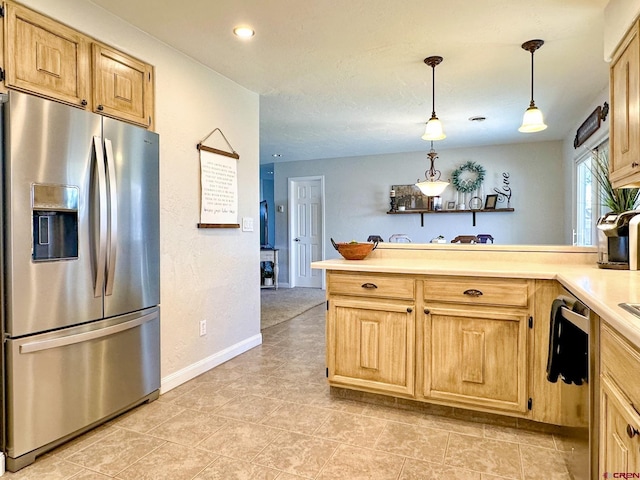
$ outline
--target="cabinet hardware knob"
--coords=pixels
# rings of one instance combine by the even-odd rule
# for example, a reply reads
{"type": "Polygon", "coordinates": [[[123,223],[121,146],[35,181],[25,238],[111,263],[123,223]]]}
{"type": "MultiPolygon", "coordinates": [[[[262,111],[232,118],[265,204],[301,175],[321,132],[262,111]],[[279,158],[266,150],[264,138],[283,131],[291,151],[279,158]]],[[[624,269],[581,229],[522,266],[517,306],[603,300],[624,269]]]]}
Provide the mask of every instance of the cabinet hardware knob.
{"type": "Polygon", "coordinates": [[[104,109],[103,105],[98,105],[97,110],[102,111],[104,109]]]}
{"type": "Polygon", "coordinates": [[[640,164],[638,162],[634,162],[631,164],[632,168],[637,168],[640,164]]]}
{"type": "Polygon", "coordinates": [[[426,308],[424,309],[424,313],[428,315],[429,313],[430,315],[430,310],[426,308]]]}
{"type": "Polygon", "coordinates": [[[464,295],[466,295],[474,297],[478,297],[483,295],[483,292],[479,290],[475,289],[468,289],[463,292],[464,295]]]}
{"type": "Polygon", "coordinates": [[[406,309],[407,313],[411,313],[413,312],[413,308],[409,307],[406,309]]]}
{"type": "Polygon", "coordinates": [[[374,283],[370,283],[368,282],[361,285],[362,288],[370,289],[374,289],[379,288],[374,283]]]}
{"type": "Polygon", "coordinates": [[[86,106],[88,103],[86,99],[84,99],[81,101],[81,105],[83,106],[86,106]]]}
{"type": "Polygon", "coordinates": [[[626,430],[627,434],[629,438],[633,438],[635,436],[640,434],[640,431],[630,424],[628,424],[626,430]]]}

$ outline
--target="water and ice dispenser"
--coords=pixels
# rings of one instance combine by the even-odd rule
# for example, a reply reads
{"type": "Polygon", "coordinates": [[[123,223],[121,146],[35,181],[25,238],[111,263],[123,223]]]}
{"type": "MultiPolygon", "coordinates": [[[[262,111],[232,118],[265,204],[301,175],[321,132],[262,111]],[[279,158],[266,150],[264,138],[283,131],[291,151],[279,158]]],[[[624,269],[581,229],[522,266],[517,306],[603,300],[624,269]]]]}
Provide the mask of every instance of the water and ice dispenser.
{"type": "Polygon", "coordinates": [[[78,205],[79,191],[78,187],[58,185],[32,184],[32,202],[33,238],[32,257],[33,261],[48,261],[78,258],[78,205]]]}

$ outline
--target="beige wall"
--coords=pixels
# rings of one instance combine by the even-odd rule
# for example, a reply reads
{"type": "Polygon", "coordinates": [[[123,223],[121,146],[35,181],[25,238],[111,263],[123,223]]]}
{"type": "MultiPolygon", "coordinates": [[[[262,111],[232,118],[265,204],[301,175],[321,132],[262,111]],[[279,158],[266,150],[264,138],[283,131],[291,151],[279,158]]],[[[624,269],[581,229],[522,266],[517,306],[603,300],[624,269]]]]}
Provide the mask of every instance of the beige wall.
{"type": "MultiPolygon", "coordinates": [[[[276,212],[276,247],[280,248],[281,266],[279,280],[285,285],[289,280],[287,261],[289,250],[289,233],[287,227],[290,215],[286,209],[289,177],[323,176],[325,180],[325,243],[327,259],[338,257],[330,242],[330,238],[340,241],[366,241],[369,235],[381,235],[386,242],[392,234],[405,233],[415,242],[425,244],[441,234],[449,241],[458,235],[492,234],[497,244],[563,244],[567,227],[563,216],[564,206],[562,141],[553,141],[438,150],[439,156],[435,165],[442,173],[442,179],[450,179],[453,170],[470,160],[482,165],[487,170],[483,187],[483,197],[502,187],[502,172],[509,172],[514,213],[477,213],[477,223],[473,226],[471,213],[424,215],[424,227],[420,222],[420,215],[386,215],[389,208],[389,191],[392,185],[414,184],[430,166],[425,151],[292,162],[279,162],[274,164],[274,204],[285,206],[285,212],[276,212]]],[[[450,185],[442,196],[444,201],[455,200],[455,189],[450,185]]]]}
{"type": "MultiPolygon", "coordinates": [[[[239,216],[258,218],[259,188],[258,172],[259,134],[259,96],[236,84],[84,0],[23,0],[24,4],[154,65],[156,69],[156,130],[160,134],[161,256],[162,387],[165,391],[260,342],[259,253],[259,232],[242,232],[238,229],[199,230],[195,227],[199,220],[199,163],[196,143],[217,126],[221,129],[240,156],[238,164],[239,216]],[[206,318],[208,335],[199,337],[198,322],[206,318]]],[[[221,142],[206,143],[215,147],[226,148],[221,142]]]]}
{"type": "Polygon", "coordinates": [[[640,13],[640,0],[610,0],[605,8],[604,15],[604,59],[609,62],[617,45],[622,39],[634,20],[640,13]]]}

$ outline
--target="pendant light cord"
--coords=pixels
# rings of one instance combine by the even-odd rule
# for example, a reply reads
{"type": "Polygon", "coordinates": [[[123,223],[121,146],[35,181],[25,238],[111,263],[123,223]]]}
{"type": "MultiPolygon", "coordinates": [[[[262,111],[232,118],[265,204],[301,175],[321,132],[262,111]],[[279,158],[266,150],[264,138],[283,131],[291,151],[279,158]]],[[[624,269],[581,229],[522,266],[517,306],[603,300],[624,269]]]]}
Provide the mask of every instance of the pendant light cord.
{"type": "Polygon", "coordinates": [[[435,65],[432,65],[432,118],[435,117],[435,65]]]}
{"type": "Polygon", "coordinates": [[[531,94],[530,107],[535,107],[534,98],[534,51],[532,48],[531,53],[531,94]]]}

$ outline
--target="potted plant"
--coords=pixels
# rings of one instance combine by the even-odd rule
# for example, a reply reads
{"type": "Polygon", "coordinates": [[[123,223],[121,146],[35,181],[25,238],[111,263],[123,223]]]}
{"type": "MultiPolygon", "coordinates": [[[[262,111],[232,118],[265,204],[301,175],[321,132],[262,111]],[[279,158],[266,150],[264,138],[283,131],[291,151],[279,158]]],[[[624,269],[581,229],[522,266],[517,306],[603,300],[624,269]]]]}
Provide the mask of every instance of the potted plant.
{"type": "Polygon", "coordinates": [[[600,191],[601,205],[608,208],[612,213],[621,213],[626,211],[633,210],[637,207],[640,199],[640,189],[636,188],[626,188],[614,189],[609,178],[609,161],[608,154],[596,150],[592,150],[593,157],[590,169],[592,174],[593,178],[599,187],[600,191]]]}

